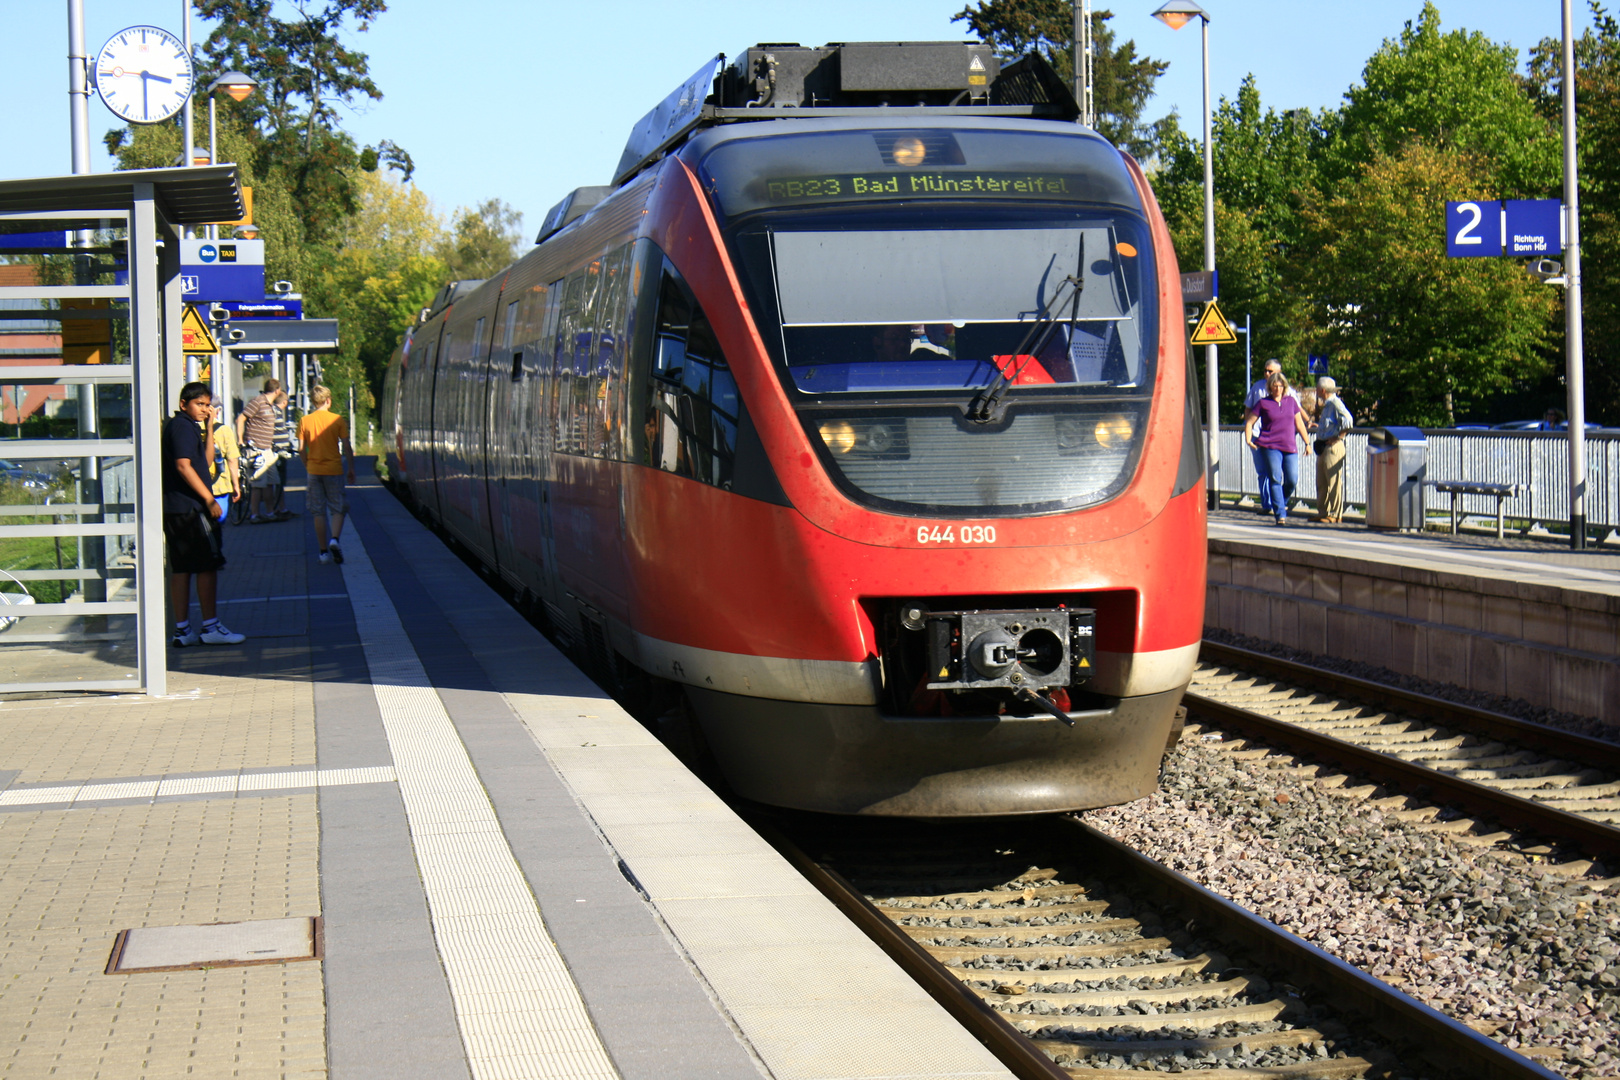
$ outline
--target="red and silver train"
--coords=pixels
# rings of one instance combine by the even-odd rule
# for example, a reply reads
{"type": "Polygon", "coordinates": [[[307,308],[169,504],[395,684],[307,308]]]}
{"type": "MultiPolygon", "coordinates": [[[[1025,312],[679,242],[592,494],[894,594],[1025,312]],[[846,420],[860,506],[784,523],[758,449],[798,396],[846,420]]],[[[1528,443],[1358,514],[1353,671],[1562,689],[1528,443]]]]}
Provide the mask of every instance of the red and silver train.
{"type": "Polygon", "coordinates": [[[383,416],[392,420],[395,488],[537,609],[581,658],[682,693],[723,776],[739,794],[767,803],[830,813],[942,817],[1047,812],[1120,803],[1150,793],[1199,649],[1206,587],[1204,472],[1175,251],[1139,165],[1075,120],[1074,100],[1038,57],[1003,66],[983,44],[758,46],[705,67],[637,126],[612,186],[579,189],[550,213],[534,250],[492,279],[448,286],[411,332],[388,369],[383,416]]]}

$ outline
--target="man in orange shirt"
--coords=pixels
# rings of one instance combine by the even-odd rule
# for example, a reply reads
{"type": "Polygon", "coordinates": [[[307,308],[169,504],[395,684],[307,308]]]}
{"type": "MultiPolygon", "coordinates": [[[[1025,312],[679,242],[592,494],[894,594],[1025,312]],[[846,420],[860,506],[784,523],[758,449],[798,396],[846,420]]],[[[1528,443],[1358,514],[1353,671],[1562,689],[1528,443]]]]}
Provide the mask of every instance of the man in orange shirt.
{"type": "Polygon", "coordinates": [[[313,518],[320,552],[319,563],[344,562],[339,541],[347,508],[343,482],[355,483],[352,449],[345,420],[330,410],[332,395],[330,389],[318,385],[312,389],[311,400],[315,408],[300,420],[298,430],[302,458],[307,472],[307,507],[313,518]],[[328,514],[331,521],[330,540],[327,529],[328,514]]]}

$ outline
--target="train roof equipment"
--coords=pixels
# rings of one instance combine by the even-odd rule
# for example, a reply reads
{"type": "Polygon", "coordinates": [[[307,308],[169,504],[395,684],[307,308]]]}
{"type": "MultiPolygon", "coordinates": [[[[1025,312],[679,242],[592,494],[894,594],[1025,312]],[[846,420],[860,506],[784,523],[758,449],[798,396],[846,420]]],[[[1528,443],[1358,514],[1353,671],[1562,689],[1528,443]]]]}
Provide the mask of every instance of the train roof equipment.
{"type": "Polygon", "coordinates": [[[535,239],[536,246],[541,243],[573,221],[587,213],[606,198],[616,189],[612,185],[602,186],[589,186],[577,188],[549,210],[535,239]]]}
{"type": "MultiPolygon", "coordinates": [[[[795,43],[759,44],[745,50],[728,64],[723,53],[706,62],[634,126],[616,170],[613,186],[620,186],[683,142],[694,130],[717,124],[791,118],[870,116],[879,109],[886,120],[926,116],[990,116],[1077,121],[1080,111],[1069,88],[1037,53],[1004,65],[988,44],[977,42],[850,42],[808,47],[795,43]]],[[[548,215],[547,223],[581,193],[597,189],[578,190],[548,215]]]]}

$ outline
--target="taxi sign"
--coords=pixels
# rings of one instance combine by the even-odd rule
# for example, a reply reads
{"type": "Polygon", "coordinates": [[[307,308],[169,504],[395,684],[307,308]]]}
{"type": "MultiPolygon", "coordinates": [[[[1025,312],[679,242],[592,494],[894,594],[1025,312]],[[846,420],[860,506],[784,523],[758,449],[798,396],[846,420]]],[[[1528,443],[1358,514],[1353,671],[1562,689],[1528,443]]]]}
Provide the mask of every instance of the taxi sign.
{"type": "Polygon", "coordinates": [[[219,351],[218,344],[196,307],[188,304],[185,308],[181,326],[181,332],[184,354],[213,354],[219,351]]]}
{"type": "Polygon", "coordinates": [[[1219,309],[1217,301],[1211,300],[1200,317],[1192,333],[1192,343],[1196,345],[1235,344],[1238,340],[1231,326],[1219,309]]]}

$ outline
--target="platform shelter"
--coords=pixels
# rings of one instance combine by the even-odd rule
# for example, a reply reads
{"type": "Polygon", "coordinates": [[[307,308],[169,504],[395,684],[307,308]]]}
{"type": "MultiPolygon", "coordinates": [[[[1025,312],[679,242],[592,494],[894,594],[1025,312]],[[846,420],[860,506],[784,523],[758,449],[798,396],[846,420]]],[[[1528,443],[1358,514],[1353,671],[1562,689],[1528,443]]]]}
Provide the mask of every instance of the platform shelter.
{"type": "Polygon", "coordinates": [[[7,253],[42,255],[36,284],[0,286],[5,314],[62,322],[65,340],[83,333],[105,343],[83,355],[64,348],[64,362],[7,367],[7,384],[80,386],[75,436],[6,439],[3,456],[13,460],[56,460],[60,485],[35,479],[30,498],[0,506],[0,540],[54,540],[59,566],[10,571],[0,587],[10,598],[0,613],[18,620],[0,633],[0,692],[76,690],[166,691],[166,578],[163,561],[160,434],[183,378],[179,241],[186,226],[239,219],[244,211],[234,165],[0,180],[0,233],[13,234],[7,253]],[[27,582],[60,581],[60,602],[17,603],[27,582]],[[78,557],[62,559],[64,547],[78,557]]]}

